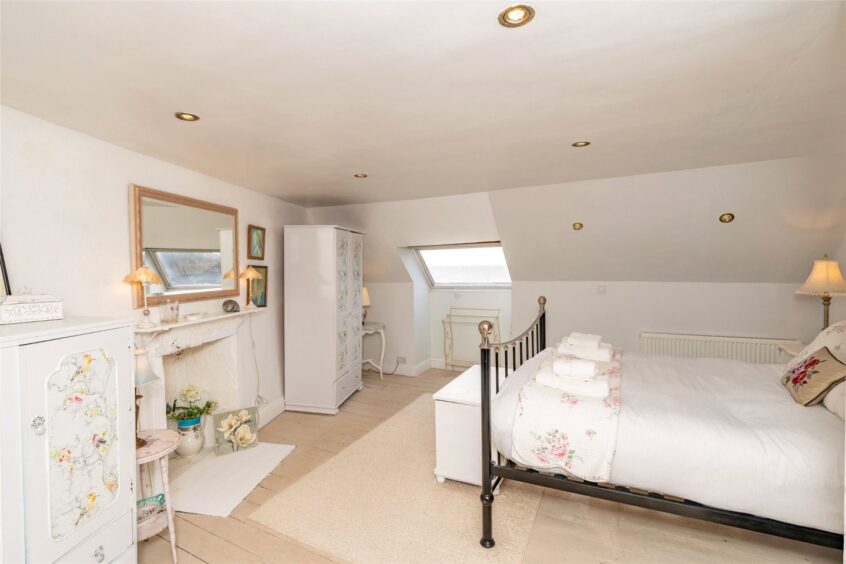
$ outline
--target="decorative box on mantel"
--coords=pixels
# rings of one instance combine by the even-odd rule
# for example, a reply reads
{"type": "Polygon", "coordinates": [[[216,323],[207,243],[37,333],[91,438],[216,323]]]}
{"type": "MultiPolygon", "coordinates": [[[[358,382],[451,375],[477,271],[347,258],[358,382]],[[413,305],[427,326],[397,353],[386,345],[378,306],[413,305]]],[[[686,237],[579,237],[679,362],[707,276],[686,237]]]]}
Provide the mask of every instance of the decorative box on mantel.
{"type": "Polygon", "coordinates": [[[44,294],[38,295],[25,294],[9,296],[0,299],[0,325],[30,322],[56,320],[63,319],[62,301],[58,298],[44,294]]]}

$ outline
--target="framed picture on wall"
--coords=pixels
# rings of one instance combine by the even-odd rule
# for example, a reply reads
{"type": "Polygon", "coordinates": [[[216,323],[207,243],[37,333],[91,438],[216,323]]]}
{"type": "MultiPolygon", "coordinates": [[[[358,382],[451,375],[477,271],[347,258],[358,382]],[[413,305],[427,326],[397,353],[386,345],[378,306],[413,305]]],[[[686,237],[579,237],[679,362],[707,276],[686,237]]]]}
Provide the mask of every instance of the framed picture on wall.
{"type": "Polygon", "coordinates": [[[265,260],[266,229],[265,228],[249,224],[248,227],[247,242],[248,240],[248,259],[265,260]]]}
{"type": "Polygon", "coordinates": [[[268,267],[260,265],[249,265],[262,275],[262,279],[253,280],[252,284],[248,285],[249,292],[248,301],[252,301],[257,307],[267,307],[268,267]]]}

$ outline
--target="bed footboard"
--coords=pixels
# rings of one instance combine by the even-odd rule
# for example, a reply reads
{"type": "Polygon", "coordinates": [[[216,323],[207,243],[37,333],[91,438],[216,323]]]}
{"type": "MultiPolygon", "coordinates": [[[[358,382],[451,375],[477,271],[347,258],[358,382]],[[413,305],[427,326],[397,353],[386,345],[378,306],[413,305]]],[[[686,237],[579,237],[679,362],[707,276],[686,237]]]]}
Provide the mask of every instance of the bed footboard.
{"type": "Polygon", "coordinates": [[[480,345],[481,365],[482,472],[482,492],[480,496],[483,513],[483,534],[479,544],[490,549],[495,543],[492,534],[492,507],[494,499],[493,492],[498,484],[493,482],[491,455],[490,411],[491,407],[490,381],[492,370],[495,381],[495,388],[498,393],[501,380],[500,375],[507,379],[510,370],[514,371],[527,360],[546,348],[545,296],[538,297],[539,313],[528,329],[512,340],[501,343],[490,343],[493,326],[489,321],[483,321],[478,325],[482,340],[480,345]]]}

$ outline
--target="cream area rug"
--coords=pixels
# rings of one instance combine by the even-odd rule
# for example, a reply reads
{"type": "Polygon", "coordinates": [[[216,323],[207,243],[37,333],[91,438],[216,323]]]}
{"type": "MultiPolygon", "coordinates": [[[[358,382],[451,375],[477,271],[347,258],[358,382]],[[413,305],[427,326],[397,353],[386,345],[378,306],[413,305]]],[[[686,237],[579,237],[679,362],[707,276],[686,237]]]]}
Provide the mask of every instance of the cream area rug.
{"type": "Polygon", "coordinates": [[[439,485],[434,476],[434,405],[431,395],[424,395],[264,504],[250,518],[289,537],[346,560],[365,563],[521,562],[541,497],[540,488],[514,482],[504,482],[493,506],[495,548],[487,550],[480,546],[481,520],[480,487],[451,481],[439,485]]]}
{"type": "Polygon", "coordinates": [[[290,445],[267,443],[259,443],[255,447],[224,455],[215,455],[212,448],[204,448],[202,452],[191,458],[173,457],[170,463],[170,489],[173,507],[177,511],[221,517],[227,517],[255,487],[286,457],[294,450],[294,446],[290,445]]]}

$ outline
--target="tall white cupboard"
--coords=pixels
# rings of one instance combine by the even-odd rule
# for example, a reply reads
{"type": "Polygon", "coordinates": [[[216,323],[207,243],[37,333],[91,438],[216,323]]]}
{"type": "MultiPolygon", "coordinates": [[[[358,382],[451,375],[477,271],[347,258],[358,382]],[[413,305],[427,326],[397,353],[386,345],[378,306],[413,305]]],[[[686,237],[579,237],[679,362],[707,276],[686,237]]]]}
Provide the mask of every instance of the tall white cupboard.
{"type": "Polygon", "coordinates": [[[336,226],[286,226],[284,231],[285,401],[288,410],[335,414],[341,404],[361,386],[362,366],[362,300],[364,239],[361,233],[336,226]]]}
{"type": "Polygon", "coordinates": [[[84,318],[69,318],[65,320],[0,326],[0,509],[3,515],[0,536],[0,561],[41,563],[114,562],[136,562],[134,482],[135,478],[133,342],[131,322],[84,318]]]}

